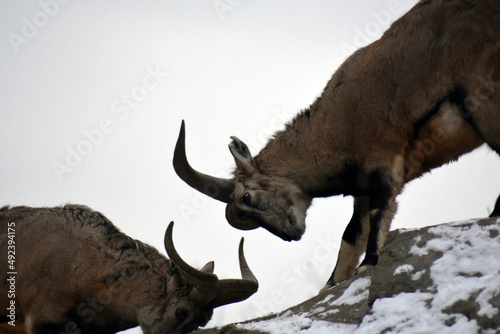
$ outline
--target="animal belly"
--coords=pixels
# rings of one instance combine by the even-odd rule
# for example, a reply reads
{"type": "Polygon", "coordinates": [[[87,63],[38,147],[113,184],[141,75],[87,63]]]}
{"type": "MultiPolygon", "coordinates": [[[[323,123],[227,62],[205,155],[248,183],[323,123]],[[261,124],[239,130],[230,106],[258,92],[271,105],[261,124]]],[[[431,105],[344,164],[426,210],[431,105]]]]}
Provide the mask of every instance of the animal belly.
{"type": "Polygon", "coordinates": [[[423,125],[415,139],[406,151],[405,158],[405,183],[420,176],[431,169],[438,167],[446,163],[456,160],[462,155],[469,152],[483,144],[483,140],[475,130],[464,118],[456,106],[448,102],[444,102],[441,106],[437,113],[428,122],[423,125]]]}

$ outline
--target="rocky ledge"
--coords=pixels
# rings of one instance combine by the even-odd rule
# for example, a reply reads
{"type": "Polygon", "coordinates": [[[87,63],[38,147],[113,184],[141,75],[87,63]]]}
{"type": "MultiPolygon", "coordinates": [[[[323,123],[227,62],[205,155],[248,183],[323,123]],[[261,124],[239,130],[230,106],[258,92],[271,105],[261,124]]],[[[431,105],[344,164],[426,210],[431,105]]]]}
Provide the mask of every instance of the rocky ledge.
{"type": "Polygon", "coordinates": [[[500,218],[489,218],[438,225],[415,230],[395,230],[389,234],[377,267],[367,270],[358,276],[300,304],[276,314],[240,323],[227,325],[221,328],[205,329],[195,332],[201,334],[270,333],[274,334],[305,333],[373,334],[378,333],[474,333],[491,334],[500,332],[500,218]]]}

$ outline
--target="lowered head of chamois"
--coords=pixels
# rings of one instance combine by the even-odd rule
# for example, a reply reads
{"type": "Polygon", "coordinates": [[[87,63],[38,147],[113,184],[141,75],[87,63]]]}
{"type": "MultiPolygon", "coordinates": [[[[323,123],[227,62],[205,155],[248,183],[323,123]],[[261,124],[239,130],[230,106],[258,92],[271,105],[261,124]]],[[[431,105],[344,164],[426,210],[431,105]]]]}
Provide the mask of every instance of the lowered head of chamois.
{"type": "MultiPolygon", "coordinates": [[[[200,270],[193,268],[180,257],[174,246],[172,238],[173,222],[167,228],[164,239],[164,245],[170,260],[155,249],[123,234],[101,214],[79,204],[53,208],[36,208],[20,207],[0,209],[0,251],[6,254],[13,236],[6,231],[15,231],[16,260],[11,269],[17,273],[15,293],[0,295],[0,328],[24,328],[28,334],[67,332],[69,327],[72,332],[109,334],[138,326],[147,334],[174,333],[178,334],[191,332],[209,321],[215,308],[244,300],[257,291],[259,284],[247,265],[243,252],[243,238],[239,246],[239,260],[242,279],[219,279],[213,272],[215,263],[209,262],[200,270]],[[8,308],[12,304],[16,306],[15,313],[10,312],[8,308]]],[[[8,273],[5,269],[0,284],[0,291],[9,291],[8,273]]]]}
{"type": "Polygon", "coordinates": [[[312,201],[312,197],[291,180],[284,176],[262,173],[245,143],[233,136],[229,148],[237,166],[232,179],[217,178],[200,173],[191,167],[187,159],[185,151],[185,125],[183,121],[174,153],[173,165],[176,172],[184,181],[197,190],[213,198],[226,203],[226,218],[233,227],[244,230],[248,230],[262,227],[286,241],[300,240],[305,231],[305,224],[306,212],[312,201]]]}

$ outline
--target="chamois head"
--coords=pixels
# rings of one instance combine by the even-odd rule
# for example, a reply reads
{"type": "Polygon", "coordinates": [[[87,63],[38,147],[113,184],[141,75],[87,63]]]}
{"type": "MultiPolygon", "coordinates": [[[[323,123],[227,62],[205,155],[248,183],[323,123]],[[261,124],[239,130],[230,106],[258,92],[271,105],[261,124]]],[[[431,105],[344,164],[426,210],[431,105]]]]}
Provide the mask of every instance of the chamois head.
{"type": "Polygon", "coordinates": [[[188,162],[185,151],[185,126],[183,121],[174,154],[173,165],[178,176],[195,189],[213,198],[226,203],[226,218],[233,227],[243,230],[248,230],[262,227],[286,241],[299,240],[305,231],[305,223],[306,211],[311,202],[311,198],[306,194],[293,182],[283,177],[264,174],[259,169],[246,144],[235,137],[231,137],[232,141],[228,147],[235,160],[236,168],[232,179],[218,178],[201,173],[193,169],[188,162]]]}
{"type": "Polygon", "coordinates": [[[168,227],[165,235],[164,244],[172,264],[170,275],[166,290],[166,305],[154,305],[143,307],[138,313],[138,321],[145,333],[164,333],[167,328],[169,333],[185,333],[193,331],[200,326],[204,326],[210,319],[214,308],[224,305],[241,301],[247,298],[258,290],[258,282],[248,266],[243,253],[243,237],[239,246],[239,260],[242,279],[220,279],[213,273],[214,267],[214,262],[209,262],[200,270],[193,268],[182,259],[174,247],[172,239],[173,221],[168,227]]]}

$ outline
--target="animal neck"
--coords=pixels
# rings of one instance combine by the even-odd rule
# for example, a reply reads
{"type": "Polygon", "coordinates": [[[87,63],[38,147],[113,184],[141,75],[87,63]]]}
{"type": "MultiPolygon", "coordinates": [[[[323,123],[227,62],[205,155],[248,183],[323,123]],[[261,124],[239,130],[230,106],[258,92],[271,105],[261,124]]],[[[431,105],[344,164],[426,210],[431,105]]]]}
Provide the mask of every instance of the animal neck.
{"type": "Polygon", "coordinates": [[[285,178],[293,182],[312,197],[323,197],[350,193],[349,185],[344,176],[351,173],[352,157],[341,149],[341,139],[336,138],[335,133],[343,129],[335,129],[335,122],[329,122],[329,127],[319,124],[325,121],[318,112],[320,98],[309,108],[301,112],[291,123],[287,124],[286,128],[275,135],[254,159],[261,172],[265,174],[285,178]]]}
{"type": "Polygon", "coordinates": [[[117,331],[138,326],[138,310],[155,305],[155,301],[163,296],[166,292],[167,288],[169,260],[162,256],[153,248],[138,243],[138,249],[125,249],[120,256],[118,261],[113,264],[112,270],[105,276],[98,279],[102,284],[85,301],[86,310],[93,326],[100,328],[106,328],[109,324],[113,324],[112,330],[117,331]]]}

